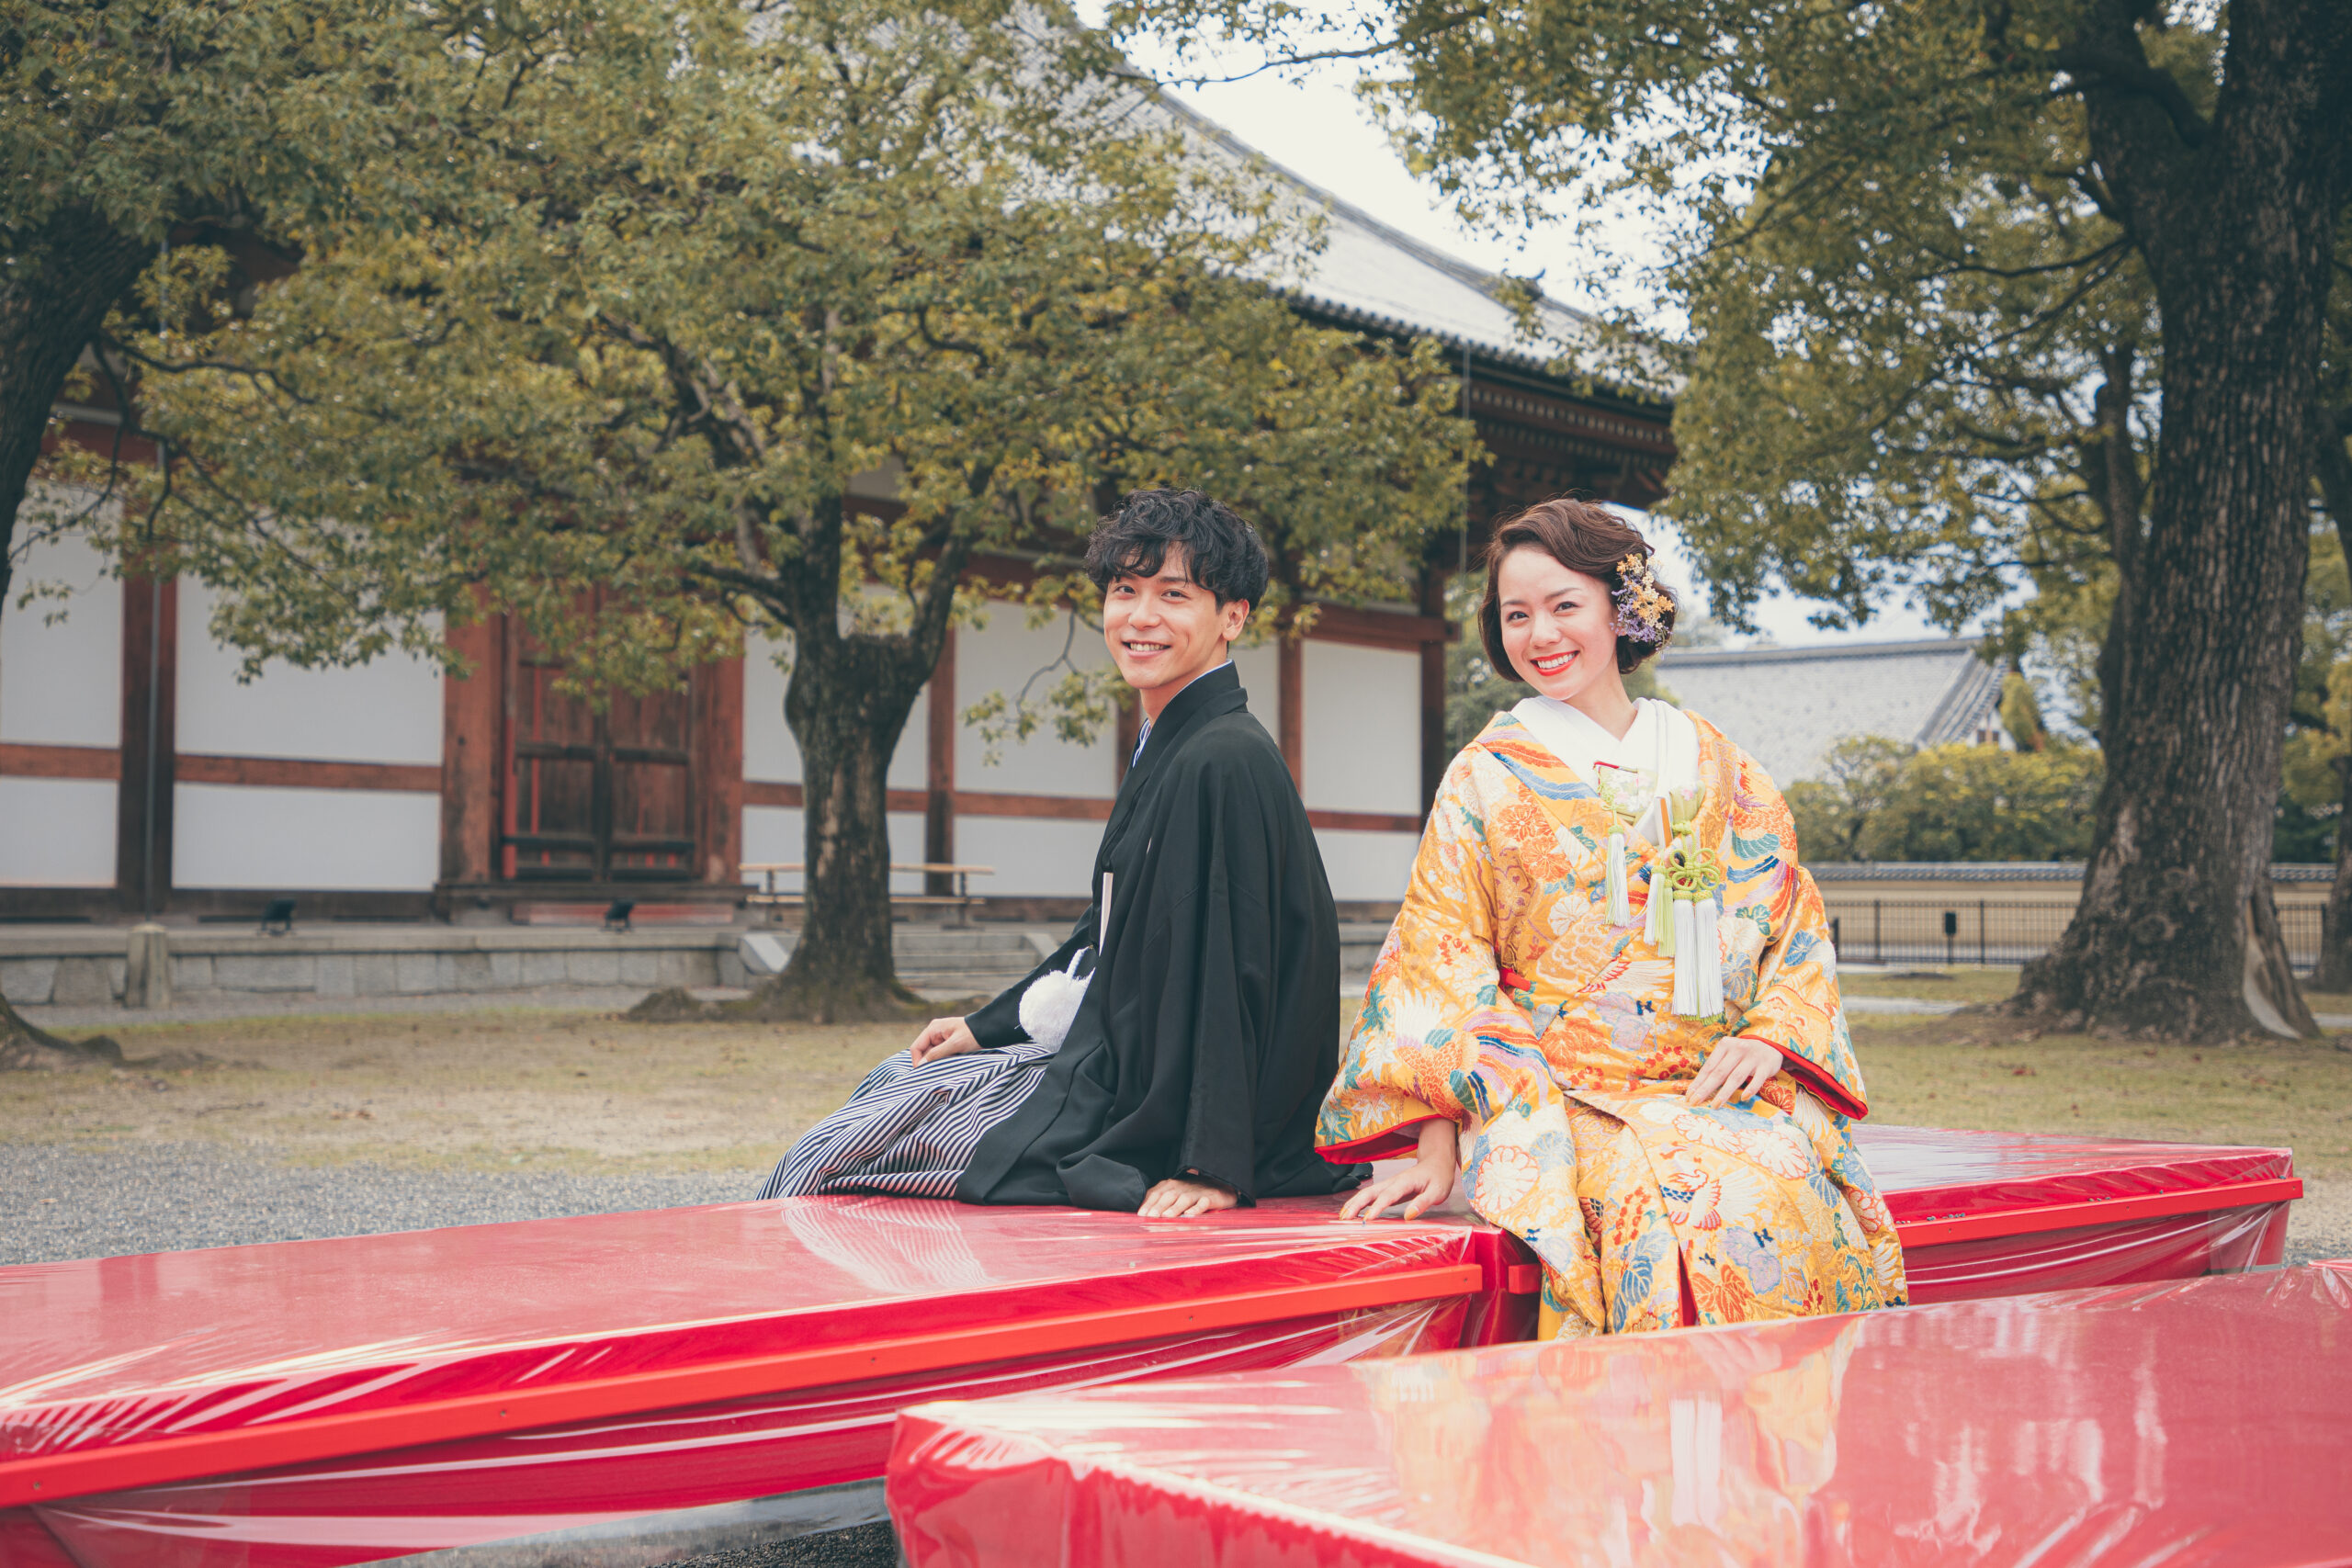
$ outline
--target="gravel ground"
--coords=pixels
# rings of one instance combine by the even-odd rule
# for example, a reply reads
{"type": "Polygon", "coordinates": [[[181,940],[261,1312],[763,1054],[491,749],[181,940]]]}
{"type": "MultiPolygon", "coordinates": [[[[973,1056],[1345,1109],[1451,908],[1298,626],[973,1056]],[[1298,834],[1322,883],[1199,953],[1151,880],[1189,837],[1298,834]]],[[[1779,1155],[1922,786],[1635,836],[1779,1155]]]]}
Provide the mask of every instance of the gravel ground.
{"type": "Polygon", "coordinates": [[[890,1526],[878,1523],[776,1544],[706,1554],[673,1563],[670,1568],[895,1568],[901,1561],[890,1526]]]}
{"type": "Polygon", "coordinates": [[[203,1144],[166,1143],[93,1150],[24,1145],[0,1145],[0,1265],[669,1207],[751,1197],[764,1171],[667,1175],[397,1171],[364,1163],[328,1168],[285,1166],[203,1144]]]}
{"type": "Polygon", "coordinates": [[[2291,1207],[2286,1260],[2290,1265],[2320,1259],[2352,1258],[2352,1178],[2305,1177],[2305,1196],[2291,1207]]]}

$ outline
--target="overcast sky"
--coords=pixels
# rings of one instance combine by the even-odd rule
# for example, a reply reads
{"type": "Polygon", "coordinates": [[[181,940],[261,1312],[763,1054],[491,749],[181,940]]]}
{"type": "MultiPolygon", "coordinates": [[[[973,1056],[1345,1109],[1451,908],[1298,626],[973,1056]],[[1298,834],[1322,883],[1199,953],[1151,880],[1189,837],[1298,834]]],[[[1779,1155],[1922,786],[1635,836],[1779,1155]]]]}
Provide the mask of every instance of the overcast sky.
{"type": "MultiPolygon", "coordinates": [[[[1579,283],[1579,259],[1566,230],[1508,238],[1475,231],[1458,222],[1434,189],[1412,176],[1351,91],[1353,68],[1339,63],[1302,73],[1269,73],[1227,85],[1175,89],[1175,96],[1286,169],[1414,237],[1485,268],[1526,276],[1541,272],[1545,291],[1567,303],[1589,307],[1598,302],[1579,283]]],[[[1883,604],[1871,624],[1857,633],[1822,633],[1807,624],[1808,603],[1783,594],[1761,606],[1757,616],[1765,637],[1784,645],[1944,636],[1905,604],[1883,604]]],[[[1640,524],[1666,558],[1668,581],[1678,588],[1693,584],[1693,572],[1671,527],[1659,520],[1643,517],[1640,524]]],[[[1163,75],[1177,69],[1168,58],[1140,48],[1133,52],[1138,63],[1163,75]]],[[[1611,240],[1637,255],[1644,231],[1629,221],[1611,240]]]]}

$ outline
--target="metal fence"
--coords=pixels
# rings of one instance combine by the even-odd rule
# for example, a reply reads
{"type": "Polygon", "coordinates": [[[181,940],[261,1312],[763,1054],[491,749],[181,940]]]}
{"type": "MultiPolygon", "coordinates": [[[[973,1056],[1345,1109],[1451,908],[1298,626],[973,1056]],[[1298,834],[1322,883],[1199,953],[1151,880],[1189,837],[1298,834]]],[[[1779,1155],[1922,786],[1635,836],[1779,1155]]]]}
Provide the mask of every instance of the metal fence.
{"type": "MultiPolygon", "coordinates": [[[[1826,898],[1834,947],[1842,959],[1857,963],[2021,964],[2042,953],[2056,942],[2074,915],[2074,905],[2046,902],[1959,899],[1935,902],[1826,898]]],[[[2315,969],[2323,941],[2324,908],[2312,905],[2280,905],[2278,912],[2290,957],[2299,969],[2315,969]]]]}

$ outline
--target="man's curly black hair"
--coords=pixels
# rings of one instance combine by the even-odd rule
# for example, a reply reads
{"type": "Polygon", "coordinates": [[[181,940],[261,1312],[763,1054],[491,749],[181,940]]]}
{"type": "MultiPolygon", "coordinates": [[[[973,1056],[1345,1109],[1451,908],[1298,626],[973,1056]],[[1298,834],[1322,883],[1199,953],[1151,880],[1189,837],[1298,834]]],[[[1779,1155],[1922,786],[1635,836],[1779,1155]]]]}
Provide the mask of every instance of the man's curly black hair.
{"type": "Polygon", "coordinates": [[[1085,569],[1098,587],[1105,589],[1122,574],[1149,578],[1159,573],[1170,546],[1182,546],[1189,579],[1213,593],[1220,605],[1240,599],[1256,608],[1264,595],[1270,570],[1267,554],[1254,528],[1228,507],[1199,491],[1159,488],[1129,492],[1114,513],[1103,519],[1089,540],[1085,569]]]}

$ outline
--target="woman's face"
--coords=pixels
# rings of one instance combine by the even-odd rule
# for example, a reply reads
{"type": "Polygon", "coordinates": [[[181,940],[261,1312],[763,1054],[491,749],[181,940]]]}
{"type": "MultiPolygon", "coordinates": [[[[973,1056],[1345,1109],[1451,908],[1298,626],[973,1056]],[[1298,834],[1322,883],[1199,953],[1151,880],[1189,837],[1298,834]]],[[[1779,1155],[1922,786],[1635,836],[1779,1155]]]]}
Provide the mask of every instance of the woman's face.
{"type": "Polygon", "coordinates": [[[1498,570],[1497,584],[1502,644],[1519,675],[1544,695],[1573,704],[1579,695],[1593,694],[1596,681],[1623,690],[1616,661],[1615,606],[1604,581],[1566,566],[1537,547],[1521,547],[1506,556],[1498,570]]]}

